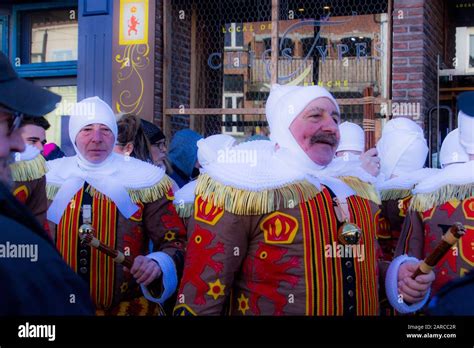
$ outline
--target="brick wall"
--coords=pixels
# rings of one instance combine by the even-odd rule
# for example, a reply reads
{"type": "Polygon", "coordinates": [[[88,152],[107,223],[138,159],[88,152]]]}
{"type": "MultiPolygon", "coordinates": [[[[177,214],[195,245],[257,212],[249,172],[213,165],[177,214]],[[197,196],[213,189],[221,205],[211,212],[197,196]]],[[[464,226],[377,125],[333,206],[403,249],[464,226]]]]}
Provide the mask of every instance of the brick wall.
{"type": "Polygon", "coordinates": [[[162,121],[163,119],[163,49],[163,5],[162,0],[156,0],[156,5],[155,34],[155,57],[154,61],[155,69],[154,68],[155,73],[154,104],[154,123],[158,125],[161,129],[163,125],[162,121]]]}
{"type": "MultiPolygon", "coordinates": [[[[190,65],[191,49],[190,45],[191,39],[191,11],[189,2],[181,1],[171,1],[171,49],[172,60],[171,69],[170,108],[179,108],[182,106],[189,109],[190,99],[190,65]],[[180,11],[184,10],[184,19],[180,19],[180,11]]],[[[155,123],[161,127],[163,123],[163,36],[163,5],[162,0],[156,0],[156,18],[155,43],[155,123]]],[[[173,134],[178,130],[189,127],[189,116],[184,114],[171,116],[171,133],[173,134]]]]}
{"type": "Polygon", "coordinates": [[[442,0],[395,0],[393,13],[392,82],[392,98],[394,102],[420,103],[421,109],[421,117],[417,119],[411,115],[422,126],[424,122],[424,117],[430,108],[436,105],[437,83],[436,79],[437,67],[436,62],[438,53],[443,59],[443,46],[444,42],[443,23],[444,9],[442,0]]]}

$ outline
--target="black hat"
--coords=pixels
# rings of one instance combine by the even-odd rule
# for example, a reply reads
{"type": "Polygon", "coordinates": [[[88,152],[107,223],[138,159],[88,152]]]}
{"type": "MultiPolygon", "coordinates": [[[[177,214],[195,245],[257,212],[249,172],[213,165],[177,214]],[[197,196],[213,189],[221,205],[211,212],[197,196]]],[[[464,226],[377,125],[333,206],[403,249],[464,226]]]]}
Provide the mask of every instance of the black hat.
{"type": "Polygon", "coordinates": [[[474,117],[474,91],[470,91],[468,92],[464,92],[460,94],[459,95],[457,99],[458,105],[458,109],[463,112],[466,116],[474,117]]]}
{"type": "Polygon", "coordinates": [[[150,122],[143,119],[141,119],[141,121],[142,127],[146,136],[150,142],[151,144],[155,144],[159,141],[166,138],[164,134],[157,126],[150,122]]]}
{"type": "Polygon", "coordinates": [[[30,116],[36,117],[45,115],[52,111],[56,108],[56,104],[60,102],[61,96],[42,88],[26,80],[19,78],[6,55],[0,52],[0,104],[14,111],[20,112],[30,116]]]}

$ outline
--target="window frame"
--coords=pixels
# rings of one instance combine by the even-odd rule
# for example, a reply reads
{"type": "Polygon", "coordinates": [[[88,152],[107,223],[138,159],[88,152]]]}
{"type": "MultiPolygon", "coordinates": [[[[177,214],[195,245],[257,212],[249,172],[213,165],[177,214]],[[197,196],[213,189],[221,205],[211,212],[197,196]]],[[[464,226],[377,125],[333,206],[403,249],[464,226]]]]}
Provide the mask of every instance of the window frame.
{"type": "Polygon", "coordinates": [[[474,73],[474,67],[471,67],[469,66],[470,62],[470,49],[471,51],[470,38],[472,36],[474,36],[474,26],[472,27],[467,27],[466,34],[466,48],[467,46],[466,53],[466,64],[465,68],[467,73],[474,73]]]}
{"type": "Polygon", "coordinates": [[[240,23],[232,22],[230,26],[225,30],[227,30],[227,34],[230,34],[231,44],[230,46],[226,46],[224,41],[224,51],[235,50],[243,50],[244,48],[243,44],[244,40],[242,31],[243,23],[240,23]],[[242,46],[237,46],[236,41],[237,43],[237,24],[240,25],[241,30],[239,31],[239,35],[242,35],[242,46]],[[229,30],[231,27],[233,30],[231,33],[229,30]]]}
{"type": "MultiPolygon", "coordinates": [[[[231,98],[232,100],[232,108],[238,109],[237,106],[237,98],[243,98],[243,102],[245,102],[244,93],[242,92],[225,92],[224,91],[222,100],[223,106],[225,109],[226,107],[226,98],[231,98]]],[[[237,131],[238,126],[232,126],[232,130],[230,132],[226,130],[226,125],[222,126],[222,134],[226,134],[236,136],[240,136],[245,134],[245,130],[242,132],[237,131]]],[[[232,122],[238,122],[238,115],[241,116],[241,114],[223,114],[222,117],[222,121],[226,123],[226,116],[232,116],[232,122]]]]}
{"type": "Polygon", "coordinates": [[[0,15],[0,25],[2,28],[2,37],[0,37],[0,45],[3,53],[8,56],[8,48],[9,28],[9,19],[7,15],[0,15]]]}
{"type": "MultiPolygon", "coordinates": [[[[52,2],[47,2],[35,4],[24,4],[12,6],[12,36],[11,59],[14,64],[20,56],[21,48],[26,45],[21,42],[23,26],[23,24],[20,17],[22,13],[29,11],[65,9],[73,6],[78,8],[78,1],[74,0],[67,0],[60,3],[52,2]]],[[[78,60],[71,60],[69,61],[21,64],[21,60],[19,66],[14,66],[19,76],[25,78],[60,76],[68,76],[77,75],[77,70],[78,60]]],[[[28,44],[32,41],[28,36],[28,44]]],[[[78,9],[76,13],[78,19],[78,9]]]]}

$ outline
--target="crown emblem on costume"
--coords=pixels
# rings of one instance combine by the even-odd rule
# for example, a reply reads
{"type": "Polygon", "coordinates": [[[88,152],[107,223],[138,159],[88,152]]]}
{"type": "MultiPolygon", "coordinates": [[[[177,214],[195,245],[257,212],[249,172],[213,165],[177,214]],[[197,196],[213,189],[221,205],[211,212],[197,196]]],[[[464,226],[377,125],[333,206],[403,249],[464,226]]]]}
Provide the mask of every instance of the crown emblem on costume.
{"type": "Polygon", "coordinates": [[[212,204],[212,198],[207,199],[209,200],[204,200],[200,194],[195,201],[195,219],[199,221],[204,222],[208,224],[213,225],[222,217],[223,213],[223,208],[220,208],[212,204]]]}
{"type": "Polygon", "coordinates": [[[272,244],[287,244],[292,243],[298,229],[298,221],[293,217],[289,215],[279,212],[275,212],[262,221],[260,225],[261,230],[264,232],[265,242],[272,244]]]}

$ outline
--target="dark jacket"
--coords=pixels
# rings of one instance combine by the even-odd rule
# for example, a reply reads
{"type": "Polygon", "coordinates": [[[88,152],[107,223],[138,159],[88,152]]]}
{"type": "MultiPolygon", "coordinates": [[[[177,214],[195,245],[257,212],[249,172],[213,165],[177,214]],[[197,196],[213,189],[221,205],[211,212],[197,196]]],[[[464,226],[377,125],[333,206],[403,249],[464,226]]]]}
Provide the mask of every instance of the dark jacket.
{"type": "Polygon", "coordinates": [[[0,316],[21,315],[94,315],[94,309],[89,295],[88,288],[85,284],[67,265],[63,260],[47,234],[28,210],[21,205],[10,193],[4,185],[0,183],[0,295],[0,316]],[[24,247],[22,255],[12,256],[12,252],[15,248],[19,250],[21,245],[30,247],[24,247]],[[35,253],[33,248],[37,248],[35,253]]]}
{"type": "Polygon", "coordinates": [[[428,311],[430,315],[449,316],[470,316],[474,315],[474,301],[473,297],[474,289],[474,271],[471,271],[461,278],[456,279],[446,284],[432,300],[429,305],[428,311]]]}

